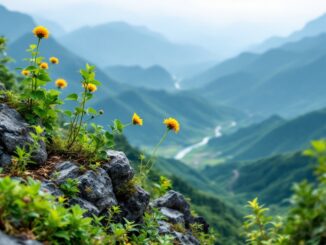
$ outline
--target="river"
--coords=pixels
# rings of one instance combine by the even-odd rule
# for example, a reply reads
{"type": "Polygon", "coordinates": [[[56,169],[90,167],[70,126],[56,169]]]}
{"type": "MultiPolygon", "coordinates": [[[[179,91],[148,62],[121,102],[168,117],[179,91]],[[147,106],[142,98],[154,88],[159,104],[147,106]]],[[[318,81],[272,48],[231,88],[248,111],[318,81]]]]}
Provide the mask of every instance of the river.
{"type": "MultiPolygon", "coordinates": [[[[195,144],[189,146],[185,148],[178,152],[174,158],[178,160],[180,160],[182,159],[191,152],[195,149],[205,145],[209,142],[210,139],[214,138],[218,138],[222,136],[223,135],[222,132],[223,127],[220,125],[219,125],[214,129],[215,135],[213,136],[208,136],[204,137],[201,141],[195,144]]],[[[232,121],[229,125],[225,126],[228,128],[230,127],[234,127],[238,124],[234,121],[232,121]]]]}

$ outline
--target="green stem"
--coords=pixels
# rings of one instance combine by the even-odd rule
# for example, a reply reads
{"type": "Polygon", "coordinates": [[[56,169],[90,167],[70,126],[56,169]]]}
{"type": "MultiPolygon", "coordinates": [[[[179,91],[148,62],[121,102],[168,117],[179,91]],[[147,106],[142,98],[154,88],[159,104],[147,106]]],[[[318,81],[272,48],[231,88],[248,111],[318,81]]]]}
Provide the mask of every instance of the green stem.
{"type": "MultiPolygon", "coordinates": [[[[82,110],[79,120],[76,125],[72,131],[72,136],[73,134],[71,141],[68,145],[68,149],[70,149],[73,145],[80,131],[82,125],[82,121],[85,114],[85,110],[86,98],[87,89],[86,86],[83,95],[81,106],[80,106],[82,110]]],[[[79,119],[75,120],[78,121],[78,120],[79,119]]]]}
{"type": "Polygon", "coordinates": [[[150,171],[154,164],[152,161],[153,161],[159,147],[164,141],[166,138],[169,132],[169,129],[166,129],[166,130],[162,137],[158,143],[153,150],[152,154],[150,158],[145,165],[146,169],[147,168],[146,172],[148,173],[150,171]]]}
{"type": "MultiPolygon", "coordinates": [[[[41,39],[39,37],[38,40],[36,50],[34,57],[32,57],[32,65],[34,65],[36,67],[37,64],[36,63],[37,58],[39,49],[39,47],[41,39]]],[[[36,88],[36,83],[35,72],[33,72],[32,75],[31,92],[33,92],[36,88]]],[[[30,111],[32,111],[33,101],[34,100],[30,98],[28,101],[30,109],[30,111]]]]}

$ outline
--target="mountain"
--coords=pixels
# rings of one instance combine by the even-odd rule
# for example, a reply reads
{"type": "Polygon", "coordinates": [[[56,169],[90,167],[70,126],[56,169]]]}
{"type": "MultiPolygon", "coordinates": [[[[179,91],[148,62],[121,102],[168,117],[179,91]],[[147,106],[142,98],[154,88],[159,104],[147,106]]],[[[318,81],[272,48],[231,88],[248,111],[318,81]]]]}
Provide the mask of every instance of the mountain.
{"type": "Polygon", "coordinates": [[[125,65],[129,66],[138,65],[145,66],[160,65],[170,69],[176,66],[206,61],[213,57],[211,54],[199,47],[183,44],[172,43],[160,34],[141,26],[133,26],[123,22],[113,22],[106,24],[90,27],[84,27],[67,34],[60,38],[60,42],[76,53],[84,57],[88,57],[92,61],[103,67],[115,65],[125,65]]]}
{"type": "Polygon", "coordinates": [[[156,66],[151,66],[147,68],[143,68],[139,66],[110,66],[105,68],[104,70],[108,76],[122,83],[124,83],[134,87],[140,87],[152,89],[156,89],[175,90],[175,82],[172,76],[167,70],[160,66],[154,65],[156,66]]]}
{"type": "MultiPolygon", "coordinates": [[[[203,99],[184,92],[180,93],[169,93],[162,91],[155,91],[144,89],[133,88],[125,84],[118,83],[113,79],[109,77],[99,68],[97,68],[97,79],[102,82],[102,85],[96,93],[92,102],[92,106],[100,109],[104,109],[105,114],[97,120],[99,123],[105,126],[111,123],[114,119],[118,118],[127,123],[130,122],[133,113],[137,112],[144,118],[146,126],[142,129],[131,127],[126,130],[126,134],[133,144],[144,146],[156,144],[161,136],[163,127],[162,122],[163,118],[170,116],[175,116],[180,120],[182,131],[177,135],[169,135],[170,140],[175,144],[174,147],[188,144],[204,136],[208,131],[212,131],[216,124],[222,121],[243,117],[244,115],[238,111],[224,106],[211,106],[208,102],[203,99]]],[[[60,60],[60,64],[56,66],[51,67],[51,75],[54,80],[60,77],[65,78],[68,82],[68,88],[63,90],[64,94],[80,91],[80,81],[79,69],[84,67],[87,62],[85,59],[79,57],[61,45],[53,37],[43,41],[40,50],[41,54],[46,57],[57,56],[60,60]]],[[[29,55],[25,50],[30,44],[35,42],[35,38],[30,34],[26,34],[9,46],[8,54],[14,58],[18,62],[11,64],[12,68],[23,67],[27,65],[22,59],[29,55]]],[[[73,103],[67,102],[67,106],[73,106],[73,103]]]]}
{"type": "Polygon", "coordinates": [[[198,141],[206,134],[212,133],[214,129],[219,123],[232,120],[239,120],[244,117],[244,114],[234,109],[222,106],[212,106],[204,99],[200,97],[195,97],[191,94],[183,93],[169,93],[164,91],[160,91],[140,89],[134,89],[123,92],[112,98],[109,97],[97,102],[94,105],[95,108],[103,108],[108,112],[104,114],[101,120],[109,122],[116,118],[120,118],[123,122],[129,122],[132,115],[135,112],[139,113],[144,119],[144,130],[137,127],[130,127],[126,129],[126,134],[133,145],[137,145],[141,146],[148,145],[155,145],[160,139],[165,131],[162,122],[163,118],[172,116],[178,118],[182,127],[178,134],[170,134],[167,140],[170,146],[172,140],[176,145],[172,146],[173,151],[177,151],[177,145],[182,146],[198,141]]]}
{"type": "MultiPolygon", "coordinates": [[[[58,57],[60,62],[59,65],[54,66],[50,66],[52,79],[63,78],[67,80],[68,84],[68,89],[62,92],[66,93],[80,90],[80,82],[79,84],[80,77],[79,70],[85,67],[85,65],[88,61],[74,54],[57,42],[55,38],[51,37],[49,39],[43,40],[40,47],[40,51],[41,55],[47,58],[53,56],[58,57]]],[[[8,55],[14,58],[16,62],[11,64],[12,68],[20,67],[24,67],[28,65],[23,59],[31,56],[26,51],[30,44],[35,43],[36,39],[31,32],[24,35],[10,45],[8,47],[8,55]]],[[[121,92],[125,86],[116,82],[111,78],[106,75],[101,69],[97,69],[97,79],[104,84],[98,92],[96,99],[106,98],[108,95],[112,95],[121,92]]]]}
{"type": "Polygon", "coordinates": [[[326,40],[326,33],[318,36],[306,38],[294,43],[289,43],[278,48],[270,50],[262,54],[255,54],[245,53],[239,56],[224,62],[191,79],[183,82],[189,82],[188,87],[193,87],[197,84],[202,84],[202,88],[192,90],[197,93],[214,103],[224,104],[233,107],[238,108],[249,113],[266,117],[276,113],[286,117],[293,117],[306,112],[322,108],[326,105],[326,100],[323,94],[325,87],[326,74],[324,69],[326,54],[326,48],[324,44],[326,40]]]}
{"type": "Polygon", "coordinates": [[[224,164],[206,167],[202,172],[203,175],[210,179],[214,183],[218,183],[223,189],[223,187],[241,199],[250,200],[258,196],[261,202],[269,205],[288,206],[289,202],[288,198],[291,197],[293,184],[306,179],[310,181],[315,181],[315,177],[313,175],[313,170],[315,166],[315,162],[313,159],[303,156],[301,152],[296,152],[294,153],[282,154],[267,158],[263,158],[255,161],[230,161],[224,164]]]}
{"type": "Polygon", "coordinates": [[[4,36],[8,39],[9,43],[13,42],[22,35],[29,32],[35,27],[35,23],[31,17],[25,14],[19,12],[7,10],[4,6],[0,5],[0,36],[4,36]]]}
{"type": "Polygon", "coordinates": [[[51,34],[55,36],[55,37],[59,37],[65,34],[66,34],[66,30],[59,24],[53,21],[40,17],[34,17],[35,22],[38,25],[46,26],[50,31],[51,29],[51,34]]]}
{"type": "Polygon", "coordinates": [[[182,87],[185,88],[195,88],[202,87],[210,82],[211,82],[220,78],[236,72],[239,71],[245,67],[249,64],[253,62],[253,61],[258,55],[251,53],[243,53],[235,57],[222,62],[215,65],[210,68],[203,71],[198,74],[195,75],[182,81],[182,87]]]}
{"type": "Polygon", "coordinates": [[[309,22],[301,29],[292,33],[288,36],[284,37],[272,37],[268,39],[262,43],[258,45],[257,45],[251,49],[254,52],[264,52],[270,49],[278,47],[290,42],[295,42],[307,37],[310,37],[319,35],[322,33],[326,32],[326,14],[324,14],[319,17],[309,22]]]}
{"type": "MultiPolygon", "coordinates": [[[[183,145],[192,140],[192,137],[198,138],[205,134],[205,130],[209,130],[215,127],[215,124],[221,120],[229,120],[234,117],[242,116],[242,114],[233,109],[225,107],[216,107],[210,106],[208,102],[199,98],[195,98],[184,93],[177,93],[173,94],[160,91],[154,91],[142,89],[134,89],[122,84],[116,82],[105,74],[99,67],[97,70],[97,78],[103,84],[97,92],[95,97],[92,101],[94,107],[105,109],[105,114],[99,119],[99,123],[106,125],[116,118],[119,118],[128,123],[132,115],[135,112],[139,113],[149,124],[145,127],[145,131],[132,128],[126,132],[129,137],[133,138],[132,143],[152,144],[158,141],[160,136],[162,125],[162,121],[164,117],[173,116],[177,117],[183,125],[180,134],[176,137],[171,136],[173,141],[183,145]],[[196,118],[194,123],[191,119],[196,118]]],[[[56,56],[60,58],[60,64],[53,67],[51,74],[54,79],[61,77],[66,78],[69,84],[68,89],[64,90],[65,94],[73,92],[80,91],[79,82],[74,82],[80,80],[79,69],[85,66],[87,61],[77,56],[56,42],[53,37],[43,42],[40,51],[45,57],[56,56]]],[[[29,44],[35,42],[35,38],[31,34],[27,34],[9,46],[8,53],[18,61],[12,67],[23,67],[27,64],[21,60],[29,54],[24,51],[29,44]]]]}
{"type": "Polygon", "coordinates": [[[232,159],[232,161],[249,160],[255,160],[285,153],[289,153],[305,149],[309,146],[310,141],[326,137],[326,109],[318,110],[290,120],[286,120],[278,116],[274,116],[263,121],[243,128],[239,128],[235,133],[226,134],[219,138],[215,138],[210,140],[207,145],[202,148],[198,154],[202,154],[211,159],[224,159],[226,162],[232,159]]]}

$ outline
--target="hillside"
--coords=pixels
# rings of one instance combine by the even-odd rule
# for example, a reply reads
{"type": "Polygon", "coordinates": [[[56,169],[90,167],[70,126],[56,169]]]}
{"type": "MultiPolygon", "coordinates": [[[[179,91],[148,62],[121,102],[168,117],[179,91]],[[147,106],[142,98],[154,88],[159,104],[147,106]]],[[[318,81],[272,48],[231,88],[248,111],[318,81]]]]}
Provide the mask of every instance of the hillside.
{"type": "Polygon", "coordinates": [[[218,138],[213,138],[205,145],[191,152],[185,160],[189,164],[201,168],[207,165],[211,165],[218,164],[222,162],[250,160],[255,160],[285,153],[289,153],[301,150],[307,148],[312,140],[318,139],[326,137],[326,109],[324,109],[305,114],[299,117],[290,120],[286,120],[278,116],[273,116],[259,123],[255,123],[245,127],[240,127],[234,132],[227,133],[218,138]]]}
{"type": "Polygon", "coordinates": [[[35,23],[31,17],[25,14],[18,12],[13,11],[9,11],[8,9],[1,5],[0,6],[0,36],[6,36],[6,39],[7,37],[9,43],[13,42],[22,35],[27,33],[35,27],[35,23]]]}
{"type": "Polygon", "coordinates": [[[93,104],[94,108],[107,108],[107,113],[104,114],[100,122],[110,122],[115,118],[119,118],[123,121],[128,122],[134,111],[137,111],[146,121],[151,123],[146,128],[146,133],[135,128],[126,129],[126,134],[133,145],[152,145],[157,142],[164,132],[160,129],[162,122],[161,118],[176,115],[178,115],[180,122],[182,122],[182,130],[177,136],[171,135],[168,140],[174,143],[173,151],[177,150],[178,146],[183,146],[197,141],[204,135],[213,132],[215,126],[221,122],[233,120],[239,120],[246,115],[232,108],[221,106],[212,106],[202,98],[198,97],[194,97],[190,94],[184,93],[169,93],[164,91],[160,91],[139,89],[132,89],[124,92],[112,98],[106,98],[93,104]]]}
{"type": "Polygon", "coordinates": [[[241,199],[252,199],[258,196],[262,202],[270,205],[287,206],[289,205],[289,196],[291,196],[292,192],[293,183],[299,182],[305,179],[311,181],[315,181],[313,175],[313,171],[315,164],[311,158],[305,157],[300,152],[278,155],[268,158],[264,158],[254,161],[232,161],[216,166],[206,167],[201,173],[214,182],[212,183],[218,183],[232,193],[236,195],[241,199]]]}
{"type": "Polygon", "coordinates": [[[268,50],[269,49],[275,48],[281,46],[286,43],[290,42],[294,42],[307,37],[316,36],[322,33],[326,32],[326,27],[325,29],[326,21],[326,14],[324,14],[319,17],[307,23],[303,28],[292,33],[288,36],[284,37],[272,37],[268,39],[260,44],[255,46],[250,49],[254,52],[264,52],[268,50]]]}
{"type": "MultiPolygon", "coordinates": [[[[93,103],[94,107],[104,109],[105,115],[98,122],[105,125],[118,117],[128,123],[134,111],[139,113],[148,120],[156,123],[146,129],[147,133],[142,133],[133,130],[127,131],[127,137],[133,137],[132,143],[135,144],[142,142],[142,145],[153,144],[156,139],[152,133],[161,133],[158,129],[162,123],[161,118],[163,116],[180,115],[181,122],[191,122],[185,129],[181,136],[169,139],[177,145],[185,145],[203,136],[209,131],[213,130],[216,124],[220,121],[243,117],[245,115],[234,109],[222,106],[211,106],[207,101],[191,96],[186,93],[167,93],[163,91],[155,91],[133,88],[126,84],[120,83],[109,77],[99,68],[97,68],[97,79],[102,82],[103,86],[97,93],[93,103]],[[197,118],[196,122],[192,122],[194,117],[197,118]],[[193,106],[192,109],[187,106],[193,106]]],[[[88,62],[76,55],[60,44],[52,37],[44,43],[40,50],[45,57],[56,56],[60,58],[60,66],[55,66],[51,68],[51,75],[53,79],[64,77],[69,83],[69,87],[62,94],[67,94],[80,89],[79,84],[74,81],[80,80],[78,70],[88,62]]],[[[29,55],[25,50],[33,42],[33,38],[31,34],[26,34],[10,45],[7,53],[17,61],[11,64],[11,68],[22,67],[26,66],[26,61],[22,60],[29,55]]],[[[54,88],[54,83],[48,86],[54,88]]]]}
{"type": "Polygon", "coordinates": [[[139,66],[111,66],[104,68],[104,70],[108,76],[122,83],[124,83],[134,87],[141,87],[145,88],[158,90],[162,89],[167,90],[175,90],[175,82],[171,74],[167,70],[160,66],[151,66],[147,68],[143,68],[139,66]]]}
{"type": "Polygon", "coordinates": [[[306,38],[300,41],[294,43],[290,43],[276,49],[273,49],[259,55],[255,54],[244,54],[224,62],[218,65],[186,82],[190,82],[189,87],[192,84],[202,84],[203,88],[194,90],[195,93],[203,95],[209,100],[214,103],[220,103],[246,111],[249,113],[266,117],[276,113],[286,117],[292,117],[303,113],[322,108],[326,102],[321,92],[325,89],[324,82],[326,75],[323,68],[325,64],[326,50],[323,44],[326,39],[326,33],[319,36],[306,38]]]}
{"type": "Polygon", "coordinates": [[[133,26],[123,22],[113,22],[91,27],[84,27],[63,36],[58,40],[70,49],[83,57],[88,57],[92,62],[96,62],[102,67],[117,65],[128,65],[126,66],[138,65],[145,66],[160,65],[170,69],[176,66],[181,65],[196,63],[209,60],[212,57],[210,53],[198,47],[184,44],[176,44],[169,41],[160,34],[141,26],[133,26]]]}

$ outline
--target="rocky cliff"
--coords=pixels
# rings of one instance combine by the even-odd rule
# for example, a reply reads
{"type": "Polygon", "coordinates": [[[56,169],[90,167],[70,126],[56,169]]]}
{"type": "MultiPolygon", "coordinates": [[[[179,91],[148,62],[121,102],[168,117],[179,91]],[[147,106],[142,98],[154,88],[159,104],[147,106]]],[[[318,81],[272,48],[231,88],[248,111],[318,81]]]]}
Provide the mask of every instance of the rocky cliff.
{"type": "MultiPolygon", "coordinates": [[[[117,222],[133,221],[137,224],[142,224],[145,212],[149,212],[154,209],[159,211],[166,219],[159,221],[158,234],[168,234],[174,237],[175,243],[180,244],[199,244],[198,240],[192,233],[190,228],[192,224],[196,223],[200,224],[206,233],[208,230],[208,225],[203,217],[196,217],[191,214],[190,206],[181,193],[171,190],[164,195],[156,199],[152,200],[150,194],[140,186],[136,185],[130,186],[136,172],[132,168],[126,155],[122,152],[111,150],[107,151],[108,161],[95,169],[88,169],[81,166],[78,162],[71,159],[62,159],[62,157],[48,156],[45,142],[39,142],[40,147],[33,154],[34,163],[29,170],[29,176],[36,178],[41,182],[41,187],[40,192],[49,193],[55,197],[66,196],[67,200],[65,205],[70,206],[77,204],[81,207],[86,210],[85,215],[90,217],[97,216],[105,217],[109,215],[109,210],[114,206],[120,206],[121,212],[113,219],[117,222]],[[73,180],[77,183],[78,190],[75,195],[67,196],[64,192],[61,187],[68,180],[73,180]]],[[[24,147],[29,145],[33,140],[29,134],[34,129],[24,121],[17,111],[4,104],[0,104],[0,166],[3,170],[3,176],[7,173],[10,168],[15,152],[17,146],[24,147]]],[[[0,244],[40,244],[39,242],[27,239],[23,236],[15,237],[6,235],[3,231],[0,234],[0,244]]],[[[26,183],[25,179],[20,177],[10,176],[21,183],[26,183]]]]}

